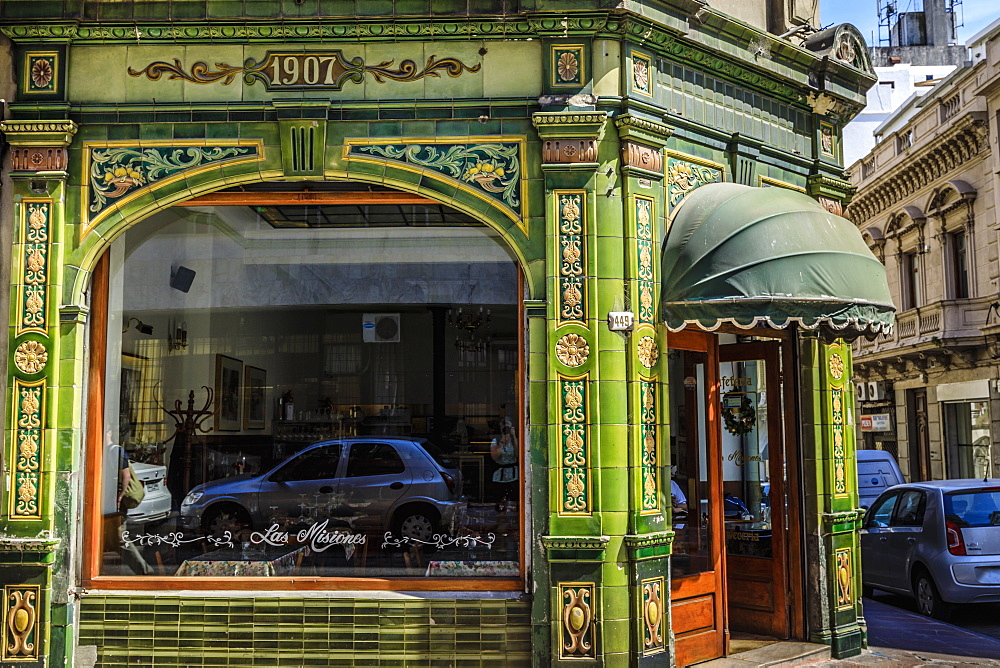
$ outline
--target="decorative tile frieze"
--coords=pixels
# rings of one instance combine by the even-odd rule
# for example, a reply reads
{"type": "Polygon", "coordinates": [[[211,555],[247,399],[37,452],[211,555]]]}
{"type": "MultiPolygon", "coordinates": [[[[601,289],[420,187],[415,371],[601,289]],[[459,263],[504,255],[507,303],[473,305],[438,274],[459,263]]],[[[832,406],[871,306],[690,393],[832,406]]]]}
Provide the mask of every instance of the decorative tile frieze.
{"type": "Polygon", "coordinates": [[[84,185],[87,199],[88,231],[114,206],[126,203],[154,185],[161,185],[207,169],[217,169],[221,166],[263,160],[263,146],[259,140],[206,142],[202,140],[190,142],[110,142],[102,143],[88,142],[84,144],[86,171],[84,185]]]}
{"type": "Polygon", "coordinates": [[[640,427],[641,445],[641,475],[642,481],[641,514],[654,514],[661,511],[658,423],[658,412],[657,381],[655,376],[652,380],[640,380],[641,404],[641,423],[640,427]]]}
{"type": "Polygon", "coordinates": [[[566,164],[597,163],[597,140],[587,138],[561,138],[543,141],[543,162],[549,164],[566,164]]]}
{"type": "Polygon", "coordinates": [[[663,594],[665,590],[665,578],[661,577],[647,579],[640,581],[641,589],[640,593],[641,597],[639,609],[642,615],[643,623],[643,644],[642,651],[643,655],[652,655],[665,651],[666,647],[662,628],[665,609],[663,601],[663,594]]]}
{"type": "Polygon", "coordinates": [[[581,88],[587,80],[585,57],[585,47],[581,45],[567,45],[560,44],[550,46],[551,88],[581,88]]]}
{"type": "Polygon", "coordinates": [[[68,164],[68,151],[64,147],[56,146],[43,146],[41,147],[14,147],[11,152],[11,167],[12,171],[35,172],[66,171],[68,164]]]}
{"type": "Polygon", "coordinates": [[[832,450],[834,481],[834,498],[842,498],[848,496],[847,453],[845,416],[846,404],[845,384],[848,371],[845,359],[846,353],[838,343],[827,347],[826,370],[829,377],[829,405],[832,440],[832,450]]]}
{"type": "Polygon", "coordinates": [[[12,483],[10,487],[10,518],[20,520],[41,518],[41,467],[43,443],[43,422],[46,381],[26,382],[15,379],[13,390],[15,402],[15,424],[13,444],[14,452],[10,459],[11,463],[12,483]]]}
{"type": "Polygon", "coordinates": [[[661,151],[632,141],[623,142],[621,150],[623,167],[628,167],[653,172],[662,172],[663,165],[661,151]]]}
{"type": "Polygon", "coordinates": [[[19,301],[17,321],[15,331],[17,336],[27,332],[47,333],[49,255],[50,251],[50,221],[52,205],[50,200],[24,199],[20,204],[21,214],[20,249],[22,261],[22,272],[18,288],[19,301]]]}
{"type": "Polygon", "coordinates": [[[562,605],[559,641],[561,659],[596,659],[596,643],[594,621],[595,594],[596,584],[592,582],[559,582],[558,589],[562,605]]]}
{"type": "Polygon", "coordinates": [[[837,590],[837,609],[841,610],[853,607],[855,600],[853,586],[852,550],[848,547],[835,550],[835,566],[837,590]]]}
{"type": "Polygon", "coordinates": [[[230,65],[226,63],[215,63],[214,69],[201,60],[185,67],[180,59],[174,58],[172,63],[163,61],[152,62],[140,70],[126,69],[131,77],[144,77],[156,82],[166,75],[168,80],[181,80],[196,84],[211,84],[230,85],[238,78],[248,86],[260,81],[268,91],[298,90],[341,90],[346,83],[363,84],[368,76],[381,85],[389,80],[399,82],[413,82],[429,77],[439,77],[443,73],[453,78],[461,76],[465,72],[478,73],[482,64],[469,65],[455,58],[431,55],[421,68],[414,60],[406,59],[394,67],[394,60],[384,61],[376,65],[367,65],[361,57],[345,58],[341,49],[325,51],[267,51],[259,62],[251,57],[241,65],[230,65]]]}
{"type": "Polygon", "coordinates": [[[5,585],[3,590],[4,598],[4,634],[1,657],[5,661],[17,662],[40,660],[39,619],[41,589],[39,585],[5,585]]]}
{"type": "Polygon", "coordinates": [[[521,216],[524,200],[524,187],[522,169],[524,162],[524,140],[496,137],[470,137],[465,140],[445,138],[406,139],[384,142],[373,141],[366,139],[350,139],[345,142],[344,159],[395,163],[417,171],[430,170],[453,182],[464,190],[497,205],[524,229],[521,216]]]}
{"type": "Polygon", "coordinates": [[[654,267],[653,224],[655,202],[651,198],[636,197],[635,202],[636,273],[638,290],[638,324],[655,324],[655,300],[654,267]]]}
{"type": "Polygon", "coordinates": [[[666,175],[666,181],[668,212],[672,211],[684,197],[698,187],[710,183],[722,182],[724,178],[724,165],[703,161],[679,154],[668,153],[666,175]]]}
{"type": "Polygon", "coordinates": [[[563,376],[559,374],[560,408],[558,426],[560,443],[559,470],[560,489],[559,500],[559,515],[590,515],[592,511],[592,484],[589,457],[588,405],[587,398],[588,375],[573,377],[563,376]]]}
{"type": "Polygon", "coordinates": [[[586,216],[587,190],[576,191],[555,191],[558,221],[559,292],[560,298],[557,326],[570,322],[584,324],[587,318],[586,287],[584,276],[585,258],[584,253],[586,233],[586,216]]]}

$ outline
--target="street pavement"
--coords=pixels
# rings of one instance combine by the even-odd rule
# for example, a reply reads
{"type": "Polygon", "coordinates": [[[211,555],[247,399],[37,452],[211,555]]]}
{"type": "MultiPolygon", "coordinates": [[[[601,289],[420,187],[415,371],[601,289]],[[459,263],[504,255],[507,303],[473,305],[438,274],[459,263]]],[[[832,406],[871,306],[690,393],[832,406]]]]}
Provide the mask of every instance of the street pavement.
{"type": "Polygon", "coordinates": [[[942,622],[865,597],[863,602],[868,631],[868,648],[859,656],[848,659],[805,662],[801,665],[824,667],[879,666],[905,668],[920,666],[962,667],[973,666],[1000,666],[1000,640],[942,622]]]}

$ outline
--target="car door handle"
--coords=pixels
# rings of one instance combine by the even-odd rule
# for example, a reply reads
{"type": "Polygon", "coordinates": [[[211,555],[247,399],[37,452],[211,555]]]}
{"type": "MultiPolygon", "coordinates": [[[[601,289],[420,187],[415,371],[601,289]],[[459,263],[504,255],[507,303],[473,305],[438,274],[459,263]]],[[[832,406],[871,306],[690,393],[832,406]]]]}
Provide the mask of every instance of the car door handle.
{"type": "Polygon", "coordinates": [[[404,486],[402,482],[397,481],[390,484],[389,488],[393,490],[398,490],[403,488],[404,486]]]}
{"type": "Polygon", "coordinates": [[[913,544],[917,542],[917,538],[913,537],[908,537],[906,540],[908,543],[913,544]]]}
{"type": "Polygon", "coordinates": [[[887,537],[885,536],[880,536],[879,539],[880,542],[885,542],[887,541],[887,537]]]}
{"type": "Polygon", "coordinates": [[[323,486],[318,489],[319,493],[326,494],[332,493],[334,490],[332,486],[323,486]]]}

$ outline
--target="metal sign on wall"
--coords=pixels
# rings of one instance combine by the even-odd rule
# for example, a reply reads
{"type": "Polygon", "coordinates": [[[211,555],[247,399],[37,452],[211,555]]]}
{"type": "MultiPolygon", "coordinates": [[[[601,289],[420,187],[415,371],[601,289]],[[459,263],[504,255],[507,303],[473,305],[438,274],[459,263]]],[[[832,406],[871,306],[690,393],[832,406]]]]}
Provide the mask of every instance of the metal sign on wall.
{"type": "Polygon", "coordinates": [[[888,432],[892,430],[891,416],[887,413],[882,414],[860,415],[860,424],[862,432],[888,432]]]}

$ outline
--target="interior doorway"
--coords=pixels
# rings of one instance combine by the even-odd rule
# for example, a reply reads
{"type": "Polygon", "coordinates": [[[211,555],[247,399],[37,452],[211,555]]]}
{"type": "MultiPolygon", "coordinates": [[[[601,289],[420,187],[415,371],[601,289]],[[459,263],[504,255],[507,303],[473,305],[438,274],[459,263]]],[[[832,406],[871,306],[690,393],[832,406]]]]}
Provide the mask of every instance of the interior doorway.
{"type": "Polygon", "coordinates": [[[797,454],[784,425],[794,435],[793,393],[785,391],[782,368],[790,363],[789,351],[780,339],[759,339],[739,343],[736,336],[687,331],[670,336],[669,377],[671,420],[671,461],[674,541],[671,594],[677,665],[687,665],[727,654],[730,629],[780,638],[800,637],[804,631],[801,622],[801,561],[798,557],[798,497],[795,490],[797,454]]]}

